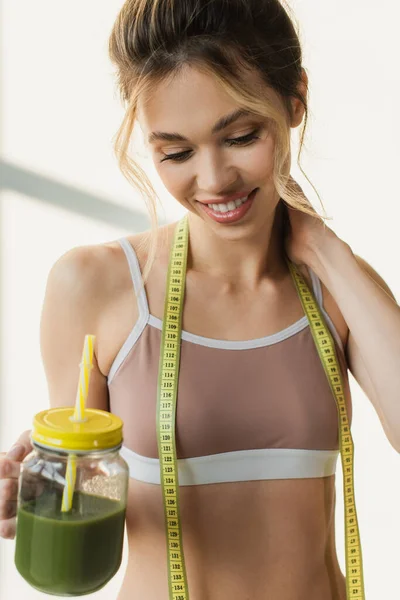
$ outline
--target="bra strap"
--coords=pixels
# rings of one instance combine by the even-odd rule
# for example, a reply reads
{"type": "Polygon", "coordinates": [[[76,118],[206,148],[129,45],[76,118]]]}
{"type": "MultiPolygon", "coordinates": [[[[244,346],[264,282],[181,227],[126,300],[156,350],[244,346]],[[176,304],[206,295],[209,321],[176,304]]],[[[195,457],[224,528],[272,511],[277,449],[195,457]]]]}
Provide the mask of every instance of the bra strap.
{"type": "Polygon", "coordinates": [[[139,319],[147,321],[149,317],[149,309],[147,297],[144,285],[143,284],[142,276],[139,262],[135,251],[129,241],[125,237],[118,240],[125,253],[129,266],[134,289],[138,304],[139,314],[139,319]]]}
{"type": "Polygon", "coordinates": [[[315,298],[321,310],[329,328],[331,332],[337,343],[340,350],[344,354],[345,353],[342,341],[334,324],[329,315],[326,311],[323,305],[323,299],[321,283],[318,277],[311,268],[307,264],[307,268],[311,278],[312,282],[313,290],[315,298]]]}
{"type": "Polygon", "coordinates": [[[307,269],[310,275],[311,280],[312,282],[313,290],[314,294],[319,306],[322,308],[322,299],[323,301],[322,295],[322,291],[321,284],[319,279],[312,269],[308,266],[307,265],[307,269]]]}

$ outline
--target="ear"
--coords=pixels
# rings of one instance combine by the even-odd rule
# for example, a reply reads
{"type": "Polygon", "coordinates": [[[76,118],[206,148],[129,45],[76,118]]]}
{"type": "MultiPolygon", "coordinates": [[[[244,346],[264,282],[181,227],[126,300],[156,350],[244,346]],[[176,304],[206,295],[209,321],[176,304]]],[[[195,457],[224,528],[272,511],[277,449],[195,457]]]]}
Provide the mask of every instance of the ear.
{"type": "MultiPolygon", "coordinates": [[[[303,103],[297,98],[293,97],[291,98],[292,108],[292,116],[291,127],[294,128],[298,127],[301,123],[303,119],[305,113],[305,109],[303,103]]],[[[298,91],[302,94],[304,98],[307,98],[308,86],[308,77],[306,71],[302,68],[302,73],[301,80],[298,85],[298,91]]]]}

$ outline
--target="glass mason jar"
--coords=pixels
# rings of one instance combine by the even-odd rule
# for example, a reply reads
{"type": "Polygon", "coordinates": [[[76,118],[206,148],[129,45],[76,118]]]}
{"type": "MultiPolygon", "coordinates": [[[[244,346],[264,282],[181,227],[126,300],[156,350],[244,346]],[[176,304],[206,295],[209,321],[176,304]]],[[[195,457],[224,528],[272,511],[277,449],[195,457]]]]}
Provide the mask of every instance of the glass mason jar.
{"type": "Polygon", "coordinates": [[[116,574],[120,566],[122,557],[129,474],[128,465],[119,453],[122,443],[122,420],[103,410],[86,409],[83,422],[73,421],[74,408],[59,408],[43,411],[35,416],[31,436],[33,451],[22,461],[18,489],[17,521],[15,555],[15,564],[22,577],[33,587],[48,594],[63,596],[76,596],[92,593],[101,588],[116,574]]]}

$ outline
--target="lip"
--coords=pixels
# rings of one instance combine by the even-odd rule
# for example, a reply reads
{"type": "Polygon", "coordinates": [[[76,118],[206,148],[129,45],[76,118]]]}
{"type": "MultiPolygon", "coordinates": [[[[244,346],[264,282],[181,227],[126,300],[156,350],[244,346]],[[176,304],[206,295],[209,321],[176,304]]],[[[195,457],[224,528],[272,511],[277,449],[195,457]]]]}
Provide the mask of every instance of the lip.
{"type": "Polygon", "coordinates": [[[246,197],[255,190],[247,190],[245,191],[239,192],[229,196],[226,196],[220,199],[213,199],[206,201],[202,201],[196,200],[200,203],[204,205],[213,204],[226,204],[231,201],[234,201],[241,198],[246,197]]]}
{"type": "Polygon", "coordinates": [[[253,203],[253,201],[259,188],[255,188],[250,194],[247,200],[239,207],[225,213],[217,212],[210,208],[207,204],[199,203],[206,214],[213,220],[219,223],[225,224],[237,222],[241,220],[250,209],[253,203]]]}

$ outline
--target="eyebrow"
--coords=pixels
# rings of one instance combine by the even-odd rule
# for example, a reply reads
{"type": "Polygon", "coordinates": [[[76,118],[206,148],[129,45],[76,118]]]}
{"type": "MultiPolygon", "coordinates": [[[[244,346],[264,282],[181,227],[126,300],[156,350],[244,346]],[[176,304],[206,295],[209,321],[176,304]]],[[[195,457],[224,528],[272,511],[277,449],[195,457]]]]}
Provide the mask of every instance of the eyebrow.
{"type": "MultiPolygon", "coordinates": [[[[250,111],[243,109],[238,109],[220,118],[215,124],[212,129],[211,133],[213,135],[223,130],[243,116],[247,116],[250,115],[250,111]]],[[[172,133],[156,131],[151,133],[148,138],[148,143],[150,144],[157,140],[172,142],[178,141],[181,142],[188,142],[189,139],[177,133],[172,133]]]]}

